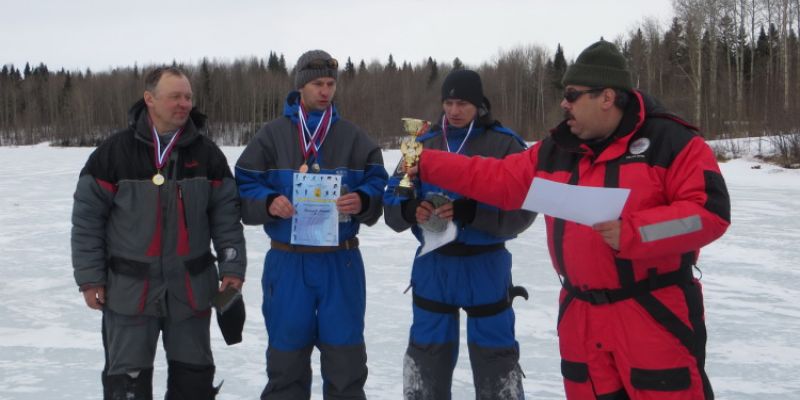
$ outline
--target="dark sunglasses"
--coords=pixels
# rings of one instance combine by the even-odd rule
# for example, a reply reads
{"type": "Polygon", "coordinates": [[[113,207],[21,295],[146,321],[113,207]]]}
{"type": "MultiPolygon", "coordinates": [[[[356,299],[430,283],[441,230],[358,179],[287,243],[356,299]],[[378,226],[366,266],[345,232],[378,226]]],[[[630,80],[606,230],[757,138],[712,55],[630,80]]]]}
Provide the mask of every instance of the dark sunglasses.
{"type": "Polygon", "coordinates": [[[317,59],[309,61],[302,69],[304,70],[311,69],[317,70],[320,69],[338,69],[338,61],[333,58],[328,59],[317,59]]]}
{"type": "Polygon", "coordinates": [[[589,93],[594,93],[603,91],[606,88],[592,88],[584,90],[566,90],[563,94],[563,98],[569,103],[573,103],[579,99],[583,95],[589,93]]]}

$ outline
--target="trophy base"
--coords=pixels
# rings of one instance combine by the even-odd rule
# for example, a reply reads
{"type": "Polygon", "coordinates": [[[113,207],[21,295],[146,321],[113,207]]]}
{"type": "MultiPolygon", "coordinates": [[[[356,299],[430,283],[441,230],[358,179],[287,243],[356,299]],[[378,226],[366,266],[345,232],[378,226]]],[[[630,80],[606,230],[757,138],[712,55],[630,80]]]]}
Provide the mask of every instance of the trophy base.
{"type": "Polygon", "coordinates": [[[397,186],[394,192],[396,196],[401,197],[405,197],[409,199],[417,198],[416,197],[416,193],[413,187],[397,186]]]}

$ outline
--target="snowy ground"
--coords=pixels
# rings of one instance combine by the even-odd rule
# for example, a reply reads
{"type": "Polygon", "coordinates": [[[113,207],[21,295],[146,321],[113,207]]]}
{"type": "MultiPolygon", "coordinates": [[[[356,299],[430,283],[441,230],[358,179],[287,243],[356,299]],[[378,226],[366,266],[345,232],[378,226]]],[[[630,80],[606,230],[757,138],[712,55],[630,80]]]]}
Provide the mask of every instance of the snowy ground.
{"type": "MultiPolygon", "coordinates": [[[[73,281],[69,245],[70,217],[73,193],[78,172],[92,149],[84,148],[53,148],[42,145],[30,147],[0,148],[0,241],[4,253],[2,271],[6,277],[0,284],[0,399],[101,399],[99,373],[103,365],[99,313],[86,307],[73,281]]],[[[703,269],[709,337],[707,369],[719,399],[800,399],[800,346],[796,345],[800,330],[800,246],[800,173],[766,165],[754,170],[755,161],[735,160],[721,165],[732,197],[732,226],[724,237],[704,250],[698,266],[703,269]]],[[[416,243],[409,233],[396,234],[381,222],[360,234],[367,271],[367,295],[366,338],[370,373],[366,388],[369,399],[401,399],[402,362],[410,321],[410,295],[402,294],[409,280],[411,259],[416,243]]],[[[555,325],[558,282],[547,258],[542,219],[508,246],[515,257],[514,282],[528,287],[532,300],[516,303],[518,341],[521,345],[525,392],[529,399],[563,399],[555,325]]],[[[220,400],[255,399],[265,384],[264,361],[266,337],[260,310],[261,294],[259,285],[267,239],[259,227],[247,227],[249,266],[244,292],[248,314],[243,343],[227,348],[215,324],[211,327],[219,380],[226,379],[220,400]]],[[[462,348],[453,383],[453,399],[474,398],[462,323],[462,348]]],[[[163,398],[165,370],[163,353],[159,352],[156,365],[155,398],[163,398]]],[[[314,352],[314,399],[321,399],[318,357],[314,352]]],[[[385,152],[386,165],[396,166],[398,151],[385,152]]],[[[230,162],[235,162],[242,148],[225,148],[230,162]]]]}

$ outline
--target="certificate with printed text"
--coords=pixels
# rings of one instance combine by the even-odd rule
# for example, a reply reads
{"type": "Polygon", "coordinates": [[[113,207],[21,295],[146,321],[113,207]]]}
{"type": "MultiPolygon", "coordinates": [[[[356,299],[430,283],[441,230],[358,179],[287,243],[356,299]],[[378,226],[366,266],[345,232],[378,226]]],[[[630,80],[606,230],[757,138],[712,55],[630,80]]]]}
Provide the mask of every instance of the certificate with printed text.
{"type": "Polygon", "coordinates": [[[291,235],[291,244],[313,246],[339,246],[339,227],[338,212],[336,208],[336,200],[340,196],[341,186],[341,176],[329,174],[294,173],[293,178],[292,200],[295,213],[292,218],[291,235]]]}

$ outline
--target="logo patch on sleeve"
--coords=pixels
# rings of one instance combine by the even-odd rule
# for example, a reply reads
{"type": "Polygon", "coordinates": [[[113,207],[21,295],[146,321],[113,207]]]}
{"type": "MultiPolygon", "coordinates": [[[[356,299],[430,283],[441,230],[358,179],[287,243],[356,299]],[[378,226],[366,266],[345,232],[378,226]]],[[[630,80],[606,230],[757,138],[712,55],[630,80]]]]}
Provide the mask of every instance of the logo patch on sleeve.
{"type": "Polygon", "coordinates": [[[232,261],[236,260],[238,256],[238,251],[234,248],[228,247],[230,248],[226,248],[222,249],[222,259],[221,261],[225,262],[232,261]]]}

